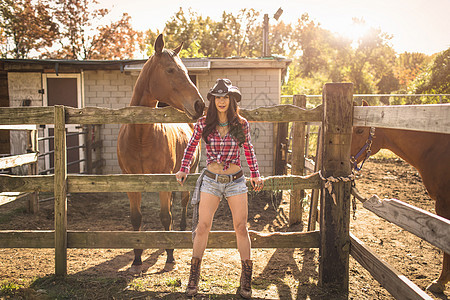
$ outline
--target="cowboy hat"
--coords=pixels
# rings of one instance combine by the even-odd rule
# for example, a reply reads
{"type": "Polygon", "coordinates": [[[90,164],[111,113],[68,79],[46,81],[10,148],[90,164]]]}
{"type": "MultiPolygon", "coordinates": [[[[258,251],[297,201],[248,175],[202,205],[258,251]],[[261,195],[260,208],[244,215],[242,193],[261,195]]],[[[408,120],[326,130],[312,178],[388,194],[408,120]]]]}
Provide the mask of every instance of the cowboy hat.
{"type": "Polygon", "coordinates": [[[222,97],[226,95],[229,95],[233,97],[238,102],[242,101],[241,100],[241,94],[238,88],[237,87],[232,85],[231,80],[227,79],[217,79],[216,83],[215,84],[209,91],[207,95],[207,100],[212,101],[216,96],[218,97],[222,97]]]}

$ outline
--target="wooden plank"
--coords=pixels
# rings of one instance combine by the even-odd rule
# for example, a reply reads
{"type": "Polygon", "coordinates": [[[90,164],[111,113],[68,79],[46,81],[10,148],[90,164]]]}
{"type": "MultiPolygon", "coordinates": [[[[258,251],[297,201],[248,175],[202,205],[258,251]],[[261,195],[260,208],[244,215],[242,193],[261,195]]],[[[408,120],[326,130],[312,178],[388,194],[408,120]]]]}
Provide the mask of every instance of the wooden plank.
{"type": "Polygon", "coordinates": [[[428,105],[409,105],[387,106],[354,106],[353,126],[362,126],[373,127],[390,128],[411,130],[433,132],[450,134],[450,104],[432,104],[428,105]]]}
{"type": "Polygon", "coordinates": [[[36,191],[43,192],[53,192],[54,188],[54,175],[42,175],[28,176],[6,175],[0,175],[0,191],[5,192],[32,192],[36,191]]]}
{"type": "MultiPolygon", "coordinates": [[[[97,107],[86,107],[81,109],[69,107],[65,107],[66,115],[66,124],[101,124],[152,123],[191,123],[195,122],[182,112],[171,107],[159,108],[135,107],[129,107],[118,109],[113,109],[97,107]]],[[[241,114],[251,122],[288,122],[292,121],[313,122],[321,121],[322,117],[322,110],[320,106],[310,110],[303,109],[292,105],[279,105],[275,106],[261,107],[254,109],[241,109],[241,114]]],[[[0,125],[42,124],[53,124],[54,120],[54,112],[52,107],[16,107],[12,108],[0,108],[0,125]]]]}
{"type": "MultiPolygon", "coordinates": [[[[38,132],[38,130],[32,130],[27,132],[27,134],[29,141],[27,149],[27,152],[34,153],[39,153],[38,132]]],[[[39,192],[35,191],[31,193],[30,192],[28,199],[28,212],[35,214],[38,213],[39,209],[39,198],[38,193],[39,192]]],[[[36,162],[33,163],[28,166],[28,175],[38,175],[38,164],[37,155],[36,157],[36,162]]]]}
{"type": "Polygon", "coordinates": [[[0,192],[0,206],[14,201],[30,195],[29,193],[13,192],[0,192]]]}
{"type": "Polygon", "coordinates": [[[287,138],[288,131],[288,127],[289,123],[285,122],[278,123],[274,123],[273,126],[273,149],[276,149],[273,153],[273,162],[274,160],[273,169],[273,175],[285,175],[287,170],[286,169],[287,154],[288,136],[287,138]]]}
{"type": "MultiPolygon", "coordinates": [[[[175,249],[192,249],[192,233],[189,231],[143,231],[139,232],[135,231],[90,231],[86,232],[76,231],[68,231],[68,247],[73,248],[127,248],[162,249],[166,248],[175,249]]],[[[250,238],[252,243],[252,248],[318,248],[320,241],[320,233],[317,231],[313,232],[265,233],[249,231],[250,238]]],[[[207,248],[237,248],[235,233],[234,231],[210,231],[207,248]]]]}
{"type": "MultiPolygon", "coordinates": [[[[199,174],[190,174],[182,187],[176,180],[174,175],[168,174],[121,174],[119,175],[68,175],[68,193],[75,193],[98,192],[131,192],[129,191],[142,192],[171,191],[192,191],[194,187],[199,174]]],[[[321,188],[322,182],[318,174],[312,174],[308,176],[273,176],[265,177],[265,182],[263,190],[290,190],[295,188],[299,189],[314,188],[321,188]]],[[[251,185],[248,180],[247,185],[250,189],[251,185]]]]}
{"type": "Polygon", "coordinates": [[[381,200],[376,194],[363,203],[363,207],[392,223],[397,225],[411,233],[425,240],[431,244],[443,250],[447,253],[450,253],[450,221],[444,218],[396,199],[385,199],[381,200]]]}
{"type": "Polygon", "coordinates": [[[308,110],[298,107],[294,105],[278,105],[274,106],[260,107],[259,108],[250,110],[242,109],[240,111],[241,115],[251,122],[309,122],[307,121],[315,122],[322,121],[322,106],[320,105],[313,109],[308,110]]]}
{"type": "MultiPolygon", "coordinates": [[[[351,182],[340,181],[332,184],[332,191],[322,189],[323,196],[321,198],[320,210],[321,218],[320,222],[321,238],[319,265],[319,282],[324,286],[332,286],[344,293],[348,292],[349,276],[349,250],[350,246],[349,233],[351,182]]],[[[351,173],[351,166],[349,161],[352,130],[353,110],[352,95],[353,85],[349,83],[328,83],[324,85],[323,94],[324,115],[323,120],[323,148],[322,173],[325,178],[331,177],[348,177],[351,173]]]]}
{"type": "Polygon", "coordinates": [[[416,285],[386,262],[381,259],[374,253],[361,241],[356,237],[350,233],[351,246],[350,253],[354,259],[370,273],[391,295],[397,299],[433,299],[416,285]]]}
{"type": "MultiPolygon", "coordinates": [[[[192,249],[192,233],[189,231],[143,231],[139,232],[133,231],[68,231],[68,248],[106,248],[113,249],[139,248],[154,249],[165,248],[188,249],[192,249]]],[[[252,243],[252,248],[318,248],[320,243],[320,233],[317,231],[312,232],[266,233],[250,231],[249,232],[252,243]]],[[[10,230],[0,230],[0,248],[54,248],[55,244],[54,231],[50,230],[29,231],[21,230],[16,231],[10,230]]],[[[211,231],[208,244],[208,248],[236,248],[235,231],[211,231]]]]}
{"type": "Polygon", "coordinates": [[[0,169],[5,169],[19,166],[23,165],[37,162],[38,153],[28,153],[26,154],[11,156],[0,158],[0,169]]]}
{"type": "Polygon", "coordinates": [[[65,119],[65,111],[64,106],[56,105],[54,114],[55,118],[55,132],[54,147],[55,151],[54,160],[55,171],[54,180],[54,190],[55,202],[54,206],[55,220],[55,274],[59,276],[63,276],[67,274],[67,155],[66,142],[65,119]]]}
{"type": "MultiPolygon", "coordinates": [[[[305,155],[305,122],[293,122],[292,127],[292,145],[291,168],[291,175],[304,175],[305,155]]],[[[302,223],[303,206],[302,203],[305,194],[303,189],[296,189],[291,192],[289,210],[289,226],[302,223]]],[[[302,108],[306,108],[306,95],[294,95],[293,102],[294,105],[302,108]]]]}
{"type": "Polygon", "coordinates": [[[0,130],[35,130],[37,129],[37,125],[0,125],[0,130]]]}
{"type": "MultiPolygon", "coordinates": [[[[67,115],[67,124],[96,124],[100,123],[104,124],[153,123],[159,123],[163,122],[172,123],[192,123],[195,122],[184,113],[172,107],[157,108],[139,107],[129,107],[118,109],[112,109],[97,107],[86,107],[81,109],[66,107],[67,115]]],[[[321,121],[322,115],[322,111],[320,106],[310,110],[303,109],[292,105],[279,105],[275,106],[261,107],[254,109],[241,109],[240,112],[243,117],[252,122],[278,122],[301,121],[321,121]]]]}
{"type": "MultiPolygon", "coordinates": [[[[67,192],[72,193],[103,192],[127,192],[131,191],[142,192],[167,191],[192,191],[194,187],[199,174],[190,174],[184,186],[180,186],[176,181],[174,175],[168,174],[124,174],[102,175],[79,175],[71,174],[67,175],[68,187],[67,192]]],[[[54,192],[54,175],[19,176],[13,175],[0,175],[0,191],[5,192],[54,192]]],[[[322,181],[317,173],[306,176],[274,176],[264,177],[265,181],[265,185],[263,190],[291,190],[295,188],[300,189],[317,189],[322,187],[322,181]]],[[[250,181],[246,186],[251,187],[250,181]]]]}
{"type": "Polygon", "coordinates": [[[86,169],[86,174],[92,174],[93,168],[92,169],[93,162],[92,157],[93,159],[92,153],[93,149],[92,145],[94,136],[93,131],[94,126],[92,125],[85,125],[86,133],[84,136],[85,148],[86,169]]]}
{"type": "Polygon", "coordinates": [[[31,125],[40,124],[53,124],[54,120],[54,107],[2,107],[0,110],[0,125],[12,125],[33,124],[31,125]]]}
{"type": "Polygon", "coordinates": [[[0,248],[54,248],[55,244],[54,235],[54,231],[52,230],[27,231],[23,230],[0,230],[0,248]]]}
{"type": "MultiPolygon", "coordinates": [[[[318,215],[318,209],[319,197],[320,189],[313,189],[311,193],[310,209],[309,214],[308,227],[308,231],[312,231],[316,230],[316,222],[319,220],[318,215]]],[[[320,125],[317,137],[316,156],[316,160],[314,168],[315,173],[321,169],[322,161],[322,147],[323,149],[322,142],[323,142],[322,137],[322,128],[320,125]]]]}

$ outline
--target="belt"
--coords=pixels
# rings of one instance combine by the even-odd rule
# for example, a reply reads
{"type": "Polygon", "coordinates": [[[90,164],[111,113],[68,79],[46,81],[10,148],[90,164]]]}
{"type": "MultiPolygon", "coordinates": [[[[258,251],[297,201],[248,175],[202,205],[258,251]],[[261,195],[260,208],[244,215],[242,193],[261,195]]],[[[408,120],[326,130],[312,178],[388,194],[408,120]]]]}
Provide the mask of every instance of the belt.
{"type": "Polygon", "coordinates": [[[204,175],[222,184],[227,183],[234,181],[239,178],[243,176],[243,173],[242,168],[240,171],[234,174],[229,175],[223,174],[216,174],[207,170],[206,169],[204,175]]]}

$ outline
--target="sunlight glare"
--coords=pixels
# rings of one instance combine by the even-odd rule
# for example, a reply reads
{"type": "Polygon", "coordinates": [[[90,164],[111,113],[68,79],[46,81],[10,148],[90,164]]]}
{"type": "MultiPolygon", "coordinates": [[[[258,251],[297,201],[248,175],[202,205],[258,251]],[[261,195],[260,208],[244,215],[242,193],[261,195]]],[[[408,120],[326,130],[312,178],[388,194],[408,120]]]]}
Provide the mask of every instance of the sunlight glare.
{"type": "Polygon", "coordinates": [[[352,42],[352,46],[354,47],[362,37],[363,37],[368,33],[370,28],[364,20],[364,19],[353,18],[353,20],[352,24],[349,24],[341,34],[346,37],[350,39],[352,42]]]}

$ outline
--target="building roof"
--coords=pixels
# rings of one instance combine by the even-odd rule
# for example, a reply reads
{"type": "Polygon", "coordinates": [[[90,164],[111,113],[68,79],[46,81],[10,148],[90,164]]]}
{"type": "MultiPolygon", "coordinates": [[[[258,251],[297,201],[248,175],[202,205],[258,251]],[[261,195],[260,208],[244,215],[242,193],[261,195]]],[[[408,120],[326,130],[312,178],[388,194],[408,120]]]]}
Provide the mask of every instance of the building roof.
{"type": "MultiPolygon", "coordinates": [[[[79,72],[82,70],[110,70],[131,71],[140,71],[147,59],[131,60],[73,60],[51,59],[0,59],[0,70],[4,71],[15,72],[79,72]]],[[[273,68],[285,70],[292,61],[283,57],[272,56],[261,58],[244,58],[240,57],[230,58],[181,58],[190,73],[198,73],[209,72],[210,69],[243,69],[247,68],[252,69],[273,68]]]]}

